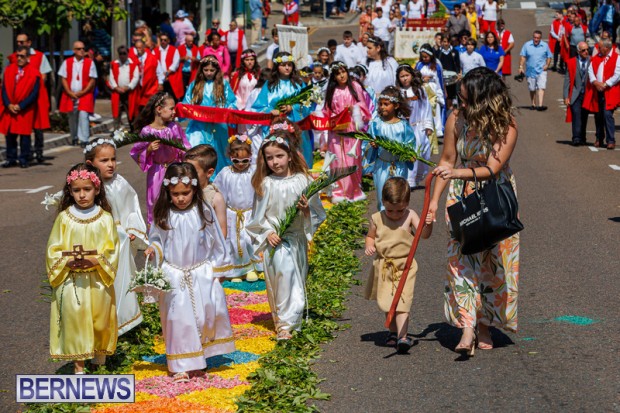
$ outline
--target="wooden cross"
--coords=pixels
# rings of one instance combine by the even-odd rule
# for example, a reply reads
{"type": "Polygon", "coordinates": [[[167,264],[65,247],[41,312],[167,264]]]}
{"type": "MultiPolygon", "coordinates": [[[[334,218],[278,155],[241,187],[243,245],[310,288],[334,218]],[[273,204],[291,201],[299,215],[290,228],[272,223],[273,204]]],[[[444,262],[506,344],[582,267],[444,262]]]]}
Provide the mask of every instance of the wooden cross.
{"type": "Polygon", "coordinates": [[[68,256],[73,257],[76,264],[78,268],[86,268],[88,264],[84,260],[85,256],[93,255],[97,255],[97,250],[84,250],[82,245],[74,245],[72,251],[63,251],[61,256],[68,256]]]}

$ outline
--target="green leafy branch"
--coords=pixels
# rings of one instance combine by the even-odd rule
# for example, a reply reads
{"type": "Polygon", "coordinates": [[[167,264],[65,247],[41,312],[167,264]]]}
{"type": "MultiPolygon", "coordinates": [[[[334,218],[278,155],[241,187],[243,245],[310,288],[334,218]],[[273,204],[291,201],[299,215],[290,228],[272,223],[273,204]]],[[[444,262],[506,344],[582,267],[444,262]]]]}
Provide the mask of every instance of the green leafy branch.
{"type": "Polygon", "coordinates": [[[402,162],[410,162],[419,161],[431,167],[435,167],[436,163],[426,159],[421,156],[416,149],[411,146],[380,136],[375,136],[361,132],[348,132],[346,133],[339,133],[340,135],[373,143],[391,153],[395,156],[402,162]]]}
{"type": "Polygon", "coordinates": [[[185,152],[187,149],[181,141],[174,139],[163,139],[155,135],[143,135],[136,133],[132,133],[125,131],[115,131],[114,134],[113,139],[117,148],[124,146],[131,145],[140,142],[149,142],[159,141],[160,144],[167,145],[185,152]]]}
{"type": "Polygon", "coordinates": [[[314,84],[311,83],[293,94],[289,96],[285,97],[281,99],[276,103],[274,107],[277,108],[288,105],[292,106],[296,104],[301,104],[305,106],[309,106],[313,102],[317,102],[322,97],[322,93],[320,93],[320,89],[326,81],[325,79],[324,81],[314,84]]]}

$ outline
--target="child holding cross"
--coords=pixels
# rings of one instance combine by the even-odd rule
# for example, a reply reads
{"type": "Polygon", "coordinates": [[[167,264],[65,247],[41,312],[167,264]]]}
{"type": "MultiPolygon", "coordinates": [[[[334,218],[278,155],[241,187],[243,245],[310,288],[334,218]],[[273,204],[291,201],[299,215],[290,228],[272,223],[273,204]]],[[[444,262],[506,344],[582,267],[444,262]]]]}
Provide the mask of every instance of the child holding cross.
{"type": "Polygon", "coordinates": [[[56,219],[48,241],[46,263],[48,279],[52,289],[52,296],[50,320],[50,356],[55,359],[75,361],[74,370],[75,374],[84,374],[84,360],[91,359],[93,364],[105,365],[105,356],[113,354],[116,348],[117,336],[114,283],[118,261],[119,241],[115,224],[98,169],[88,164],[80,163],[71,168],[67,175],[56,219]]]}

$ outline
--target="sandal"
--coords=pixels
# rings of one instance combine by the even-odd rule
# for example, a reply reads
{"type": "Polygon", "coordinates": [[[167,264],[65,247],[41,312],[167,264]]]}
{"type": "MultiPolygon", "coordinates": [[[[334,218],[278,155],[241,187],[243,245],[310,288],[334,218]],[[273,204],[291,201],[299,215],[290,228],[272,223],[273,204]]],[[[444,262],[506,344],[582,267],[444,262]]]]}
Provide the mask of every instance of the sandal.
{"type": "Polygon", "coordinates": [[[388,334],[384,342],[384,345],[389,347],[393,347],[396,346],[398,340],[396,332],[388,332],[388,334]]]}
{"type": "Polygon", "coordinates": [[[413,345],[413,340],[409,337],[404,337],[399,339],[398,338],[397,346],[397,350],[398,354],[406,354],[413,345]]]}
{"type": "Polygon", "coordinates": [[[190,379],[188,373],[184,372],[178,372],[180,373],[176,373],[173,377],[173,382],[176,383],[185,383],[190,381],[190,379]]]}
{"type": "Polygon", "coordinates": [[[291,333],[285,330],[280,330],[277,335],[277,339],[278,341],[283,340],[290,340],[292,337],[291,333]]]}

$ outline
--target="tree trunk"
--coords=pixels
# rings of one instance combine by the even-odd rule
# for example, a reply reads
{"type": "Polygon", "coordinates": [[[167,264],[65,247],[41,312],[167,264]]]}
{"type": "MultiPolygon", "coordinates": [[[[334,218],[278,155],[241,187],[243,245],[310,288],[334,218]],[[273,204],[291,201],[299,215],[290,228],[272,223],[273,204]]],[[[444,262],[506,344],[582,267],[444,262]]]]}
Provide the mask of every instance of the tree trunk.
{"type": "Polygon", "coordinates": [[[50,83],[51,111],[54,112],[58,109],[57,106],[57,81],[56,83],[57,75],[57,71],[55,55],[55,31],[56,30],[52,29],[49,36],[49,48],[52,71],[52,75],[50,77],[50,83]]]}

